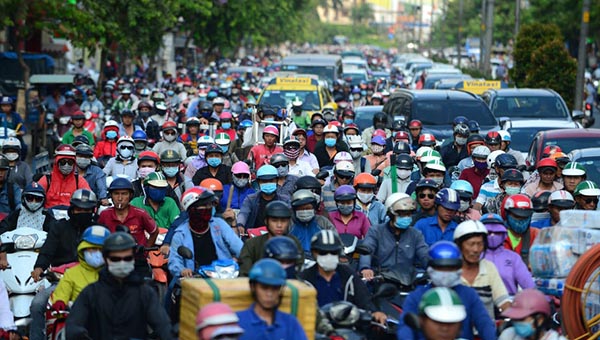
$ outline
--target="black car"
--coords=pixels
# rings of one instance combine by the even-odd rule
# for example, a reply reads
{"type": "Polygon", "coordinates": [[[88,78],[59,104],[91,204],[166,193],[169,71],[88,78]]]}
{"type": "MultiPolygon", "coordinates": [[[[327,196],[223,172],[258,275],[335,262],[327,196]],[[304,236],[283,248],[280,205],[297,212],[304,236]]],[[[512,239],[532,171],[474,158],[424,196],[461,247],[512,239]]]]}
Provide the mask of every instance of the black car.
{"type": "Polygon", "coordinates": [[[499,126],[494,116],[485,103],[477,96],[466,91],[454,90],[411,90],[401,89],[394,92],[382,110],[390,117],[389,121],[398,120],[398,116],[404,117],[406,122],[415,119],[420,120],[424,126],[423,132],[434,134],[437,140],[441,140],[452,137],[452,123],[455,117],[464,115],[467,119],[477,121],[480,126],[482,135],[491,130],[498,130],[499,126]]]}

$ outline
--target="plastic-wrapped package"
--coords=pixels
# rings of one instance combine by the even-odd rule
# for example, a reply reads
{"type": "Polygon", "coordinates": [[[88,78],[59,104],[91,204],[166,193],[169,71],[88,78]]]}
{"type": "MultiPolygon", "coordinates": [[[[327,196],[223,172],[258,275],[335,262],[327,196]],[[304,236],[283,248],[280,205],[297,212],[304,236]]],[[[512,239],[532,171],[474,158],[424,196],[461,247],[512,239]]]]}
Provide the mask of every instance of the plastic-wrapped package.
{"type": "Polygon", "coordinates": [[[600,242],[600,229],[591,229],[579,228],[578,231],[579,236],[577,244],[574,247],[572,251],[578,255],[582,255],[584,253],[592,247],[600,242]]]}
{"type": "Polygon", "coordinates": [[[532,271],[534,277],[545,278],[561,278],[566,277],[578,258],[573,250],[577,245],[579,241],[579,230],[574,228],[552,227],[540,230],[530,250],[529,258],[532,271]]]}
{"type": "Polygon", "coordinates": [[[560,213],[560,226],[564,227],[581,228],[585,228],[600,229],[600,211],[578,210],[562,210],[560,213]]]}
{"type": "Polygon", "coordinates": [[[566,279],[564,278],[533,278],[536,285],[536,288],[545,294],[555,296],[560,298],[562,296],[566,279]]]}

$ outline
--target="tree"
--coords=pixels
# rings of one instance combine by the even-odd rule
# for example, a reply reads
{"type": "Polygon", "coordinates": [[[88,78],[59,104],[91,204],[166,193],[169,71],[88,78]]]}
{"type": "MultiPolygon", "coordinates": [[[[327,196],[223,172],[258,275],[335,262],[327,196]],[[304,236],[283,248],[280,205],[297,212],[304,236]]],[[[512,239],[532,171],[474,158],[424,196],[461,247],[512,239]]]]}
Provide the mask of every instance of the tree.
{"type": "Polygon", "coordinates": [[[523,25],[520,30],[514,52],[514,60],[515,66],[510,72],[511,79],[515,82],[518,87],[523,87],[526,81],[528,73],[532,71],[531,61],[534,51],[545,44],[552,41],[557,40],[562,41],[562,36],[559,29],[556,25],[549,25],[537,23],[534,23],[529,25],[523,25]]]}

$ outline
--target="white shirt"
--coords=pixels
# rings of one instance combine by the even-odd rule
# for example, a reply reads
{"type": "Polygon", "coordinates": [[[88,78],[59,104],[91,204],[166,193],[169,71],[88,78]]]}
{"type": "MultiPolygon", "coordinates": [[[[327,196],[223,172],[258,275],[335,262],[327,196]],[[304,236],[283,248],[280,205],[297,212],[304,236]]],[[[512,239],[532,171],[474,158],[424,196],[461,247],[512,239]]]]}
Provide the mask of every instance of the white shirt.
{"type": "Polygon", "coordinates": [[[312,170],[311,166],[306,162],[305,161],[297,160],[295,165],[289,164],[289,170],[288,174],[293,175],[300,177],[309,175],[314,177],[315,175],[312,170]]]}

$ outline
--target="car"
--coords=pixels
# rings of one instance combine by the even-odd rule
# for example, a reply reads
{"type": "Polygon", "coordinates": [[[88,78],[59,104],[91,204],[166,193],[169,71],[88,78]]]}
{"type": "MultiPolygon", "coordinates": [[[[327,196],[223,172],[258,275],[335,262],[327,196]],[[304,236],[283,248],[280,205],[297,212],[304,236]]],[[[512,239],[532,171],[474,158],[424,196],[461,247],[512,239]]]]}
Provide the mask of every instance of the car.
{"type": "Polygon", "coordinates": [[[302,109],[312,115],[312,112],[321,111],[326,104],[333,102],[332,96],[326,86],[323,86],[318,80],[307,77],[276,77],[270,81],[270,83],[262,92],[258,100],[258,105],[267,107],[278,108],[287,108],[291,106],[291,102],[297,97],[303,101],[302,109]]]}
{"type": "Polygon", "coordinates": [[[495,118],[485,103],[477,96],[467,92],[458,90],[417,90],[397,89],[390,97],[388,101],[384,106],[383,111],[388,115],[390,122],[401,117],[407,122],[414,119],[420,120],[423,124],[423,132],[432,133],[439,141],[452,136],[452,123],[455,117],[464,116],[468,119],[478,121],[481,133],[486,133],[491,130],[498,130],[499,126],[495,118]]]}
{"type": "Polygon", "coordinates": [[[571,161],[575,161],[579,163],[585,167],[586,171],[586,178],[592,181],[597,184],[600,183],[600,147],[592,147],[594,148],[577,149],[573,150],[569,153],[569,157],[571,161]]]}
{"type": "Polygon", "coordinates": [[[369,76],[366,70],[365,69],[361,69],[355,68],[357,69],[344,70],[343,77],[344,80],[349,80],[351,79],[350,83],[352,87],[356,86],[360,86],[361,82],[365,82],[369,81],[369,76]]]}
{"type": "Polygon", "coordinates": [[[354,123],[359,127],[360,131],[364,131],[367,128],[373,125],[373,116],[378,112],[383,111],[383,105],[372,105],[370,106],[362,106],[355,109],[355,116],[354,123]]]}
{"type": "Polygon", "coordinates": [[[600,129],[593,129],[587,128],[585,129],[561,129],[545,131],[541,131],[536,134],[531,143],[526,159],[526,165],[532,167],[542,158],[542,153],[544,148],[549,145],[559,145],[563,152],[567,154],[573,150],[577,149],[595,147],[600,147],[600,129]]]}
{"type": "Polygon", "coordinates": [[[575,120],[580,120],[584,118],[582,111],[574,111],[570,114],[566,104],[560,95],[556,92],[550,89],[533,89],[529,88],[517,89],[506,89],[490,89],[484,92],[481,96],[488,105],[493,114],[500,120],[507,119],[515,120],[520,119],[549,119],[560,120],[568,122],[575,120]]]}
{"type": "Polygon", "coordinates": [[[423,89],[434,89],[437,82],[443,79],[456,79],[458,84],[458,80],[463,80],[472,79],[471,75],[466,74],[454,73],[433,73],[433,69],[432,72],[428,73],[426,77],[424,82],[423,89]]]}

